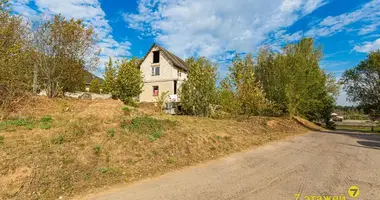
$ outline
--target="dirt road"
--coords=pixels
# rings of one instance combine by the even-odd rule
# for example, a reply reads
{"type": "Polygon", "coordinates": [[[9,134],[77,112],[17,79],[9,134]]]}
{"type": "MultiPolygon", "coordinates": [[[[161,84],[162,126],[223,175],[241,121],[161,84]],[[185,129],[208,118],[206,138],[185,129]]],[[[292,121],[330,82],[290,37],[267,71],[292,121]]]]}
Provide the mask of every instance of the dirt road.
{"type": "Polygon", "coordinates": [[[115,189],[98,194],[85,197],[82,199],[101,200],[145,200],[160,199],[164,200],[175,199],[200,199],[204,200],[241,199],[263,200],[296,199],[295,194],[300,194],[299,199],[310,199],[328,196],[337,196],[341,198],[343,194],[346,199],[352,199],[347,192],[350,186],[355,185],[360,189],[360,195],[354,199],[367,200],[380,200],[380,134],[369,134],[349,132],[314,132],[305,135],[257,148],[247,152],[238,153],[225,158],[175,172],[153,179],[143,181],[127,187],[115,189]]]}

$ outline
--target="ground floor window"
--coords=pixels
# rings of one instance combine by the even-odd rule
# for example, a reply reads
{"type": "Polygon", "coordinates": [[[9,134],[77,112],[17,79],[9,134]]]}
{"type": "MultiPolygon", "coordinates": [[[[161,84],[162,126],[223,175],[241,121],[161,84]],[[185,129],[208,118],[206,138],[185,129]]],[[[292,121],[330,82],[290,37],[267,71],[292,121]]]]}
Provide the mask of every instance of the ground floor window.
{"type": "Polygon", "coordinates": [[[153,86],[153,96],[158,96],[159,94],[159,86],[153,86]]]}

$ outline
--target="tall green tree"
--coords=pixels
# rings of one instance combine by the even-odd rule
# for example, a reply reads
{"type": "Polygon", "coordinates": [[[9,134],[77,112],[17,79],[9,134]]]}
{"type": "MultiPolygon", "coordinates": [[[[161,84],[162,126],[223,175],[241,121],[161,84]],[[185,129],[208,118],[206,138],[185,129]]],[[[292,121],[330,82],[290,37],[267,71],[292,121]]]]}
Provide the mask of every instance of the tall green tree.
{"type": "Polygon", "coordinates": [[[380,50],[375,50],[377,51],[370,52],[365,60],[361,61],[360,64],[353,68],[345,71],[342,77],[342,81],[344,85],[344,90],[347,92],[348,98],[350,101],[359,103],[360,107],[364,108],[365,112],[369,114],[373,120],[380,119],[380,50]]]}
{"type": "Polygon", "coordinates": [[[320,68],[319,63],[323,56],[321,46],[315,46],[312,38],[305,38],[294,44],[288,44],[284,47],[282,52],[275,53],[268,49],[262,49],[259,54],[258,58],[258,62],[255,69],[257,79],[264,91],[266,98],[280,107],[283,112],[292,115],[297,115],[306,117],[311,120],[320,120],[330,112],[335,102],[335,98],[339,92],[339,87],[331,74],[327,74],[320,68]]]}
{"type": "Polygon", "coordinates": [[[113,95],[114,97],[116,94],[116,81],[118,70],[116,66],[114,66],[113,62],[111,57],[110,56],[108,63],[106,63],[105,67],[105,71],[103,75],[104,79],[102,87],[104,93],[109,93],[113,95]]]}
{"type": "Polygon", "coordinates": [[[20,17],[11,14],[11,8],[8,0],[0,0],[0,121],[5,115],[11,111],[14,105],[21,101],[26,92],[31,91],[31,85],[34,58],[33,49],[30,48],[30,44],[28,38],[28,33],[24,23],[20,17]]]}
{"type": "Polygon", "coordinates": [[[260,84],[265,94],[265,97],[270,101],[275,103],[283,113],[287,113],[287,107],[288,103],[285,92],[285,88],[288,80],[287,74],[288,72],[286,66],[282,63],[284,59],[279,52],[277,54],[268,48],[264,48],[260,50],[260,51],[257,57],[257,63],[255,66],[255,75],[257,80],[260,84]]]}
{"type": "Polygon", "coordinates": [[[116,96],[126,104],[130,104],[133,103],[133,98],[139,96],[137,95],[141,94],[144,83],[142,73],[138,67],[137,67],[139,63],[139,59],[135,58],[129,59],[131,60],[123,59],[120,64],[119,62],[118,72],[115,84],[116,84],[115,88],[116,88],[115,92],[116,96]]]}
{"type": "Polygon", "coordinates": [[[204,116],[211,116],[213,108],[217,102],[218,95],[216,86],[217,72],[217,66],[210,61],[204,57],[196,59],[192,58],[186,60],[186,62],[189,67],[188,75],[187,78],[181,86],[180,94],[179,95],[181,100],[182,108],[186,114],[204,116]]]}
{"type": "Polygon", "coordinates": [[[229,67],[229,72],[226,79],[223,81],[222,88],[222,94],[226,95],[225,97],[231,98],[233,96],[237,105],[231,105],[231,103],[224,100],[221,100],[223,108],[228,110],[230,106],[234,107],[236,114],[255,115],[259,115],[265,108],[267,104],[265,97],[261,89],[259,84],[256,79],[255,74],[253,59],[252,55],[248,54],[244,59],[236,55],[232,62],[232,66],[229,67]],[[223,103],[228,103],[224,106],[223,103]],[[227,92],[227,91],[229,91],[229,96],[227,92]]]}
{"type": "Polygon", "coordinates": [[[99,51],[95,45],[97,41],[92,27],[86,27],[82,20],[66,19],[60,15],[56,15],[53,19],[45,22],[38,27],[35,33],[34,42],[34,46],[36,50],[36,63],[38,66],[38,79],[42,86],[46,89],[48,97],[56,97],[60,92],[73,91],[82,89],[85,75],[84,70],[92,70],[97,66],[99,58],[98,59],[99,51]]]}

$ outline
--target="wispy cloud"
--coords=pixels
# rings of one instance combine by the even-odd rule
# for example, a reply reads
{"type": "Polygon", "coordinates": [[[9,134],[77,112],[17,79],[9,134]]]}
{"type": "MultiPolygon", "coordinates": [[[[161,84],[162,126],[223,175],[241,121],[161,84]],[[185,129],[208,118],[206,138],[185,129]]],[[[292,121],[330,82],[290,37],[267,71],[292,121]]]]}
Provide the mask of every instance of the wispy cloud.
{"type": "Polygon", "coordinates": [[[364,43],[360,45],[356,45],[353,50],[357,51],[358,52],[367,53],[374,50],[380,49],[380,38],[376,40],[371,42],[364,42],[364,43]]]}
{"type": "Polygon", "coordinates": [[[14,11],[28,18],[33,20],[42,18],[40,16],[50,17],[57,14],[62,14],[63,17],[70,18],[81,19],[88,25],[93,27],[99,40],[98,46],[102,49],[101,58],[101,64],[106,61],[107,61],[109,56],[118,58],[131,55],[130,51],[131,43],[126,40],[119,42],[114,39],[112,33],[112,28],[106,18],[106,14],[102,9],[98,0],[14,0],[12,4],[14,11]],[[32,8],[29,4],[33,3],[36,8],[32,8]]]}
{"type": "MultiPolygon", "coordinates": [[[[141,31],[141,35],[148,35],[153,36],[155,40],[177,54],[182,57],[200,55],[216,59],[230,50],[235,50],[238,52],[251,52],[269,38],[269,34],[283,29],[291,25],[303,16],[307,15],[327,2],[323,0],[275,0],[271,1],[263,0],[238,1],[222,0],[215,1],[195,0],[138,0],[138,13],[125,13],[124,17],[129,27],[141,31]]],[[[289,34],[284,33],[283,37],[288,40],[294,40],[298,39],[302,36],[301,32],[289,34]]]]}
{"type": "Polygon", "coordinates": [[[319,36],[321,37],[326,36],[330,36],[339,32],[346,31],[352,31],[356,32],[360,35],[368,34],[376,31],[379,25],[380,15],[380,0],[373,0],[361,6],[359,9],[349,13],[345,13],[337,16],[329,16],[325,18],[318,24],[305,33],[306,36],[319,36]],[[355,23],[361,22],[362,28],[354,29],[356,28],[348,28],[352,25],[357,24],[355,23]]]}

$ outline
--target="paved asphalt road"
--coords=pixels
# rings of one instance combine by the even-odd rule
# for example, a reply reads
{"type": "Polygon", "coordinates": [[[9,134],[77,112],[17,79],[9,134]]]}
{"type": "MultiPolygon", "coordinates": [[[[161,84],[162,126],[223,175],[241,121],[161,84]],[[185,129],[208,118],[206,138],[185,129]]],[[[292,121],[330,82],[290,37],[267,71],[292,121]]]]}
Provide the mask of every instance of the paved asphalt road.
{"type": "Polygon", "coordinates": [[[214,161],[167,174],[158,178],[145,180],[123,188],[119,188],[85,197],[82,199],[101,200],[150,200],[159,199],[163,200],[182,199],[217,200],[229,199],[233,200],[238,199],[263,200],[296,199],[295,194],[300,194],[300,199],[312,199],[312,195],[317,200],[319,195],[326,196],[344,195],[346,199],[375,200],[380,200],[380,134],[369,134],[350,132],[314,132],[261,147],[245,152],[236,154],[214,161]],[[358,198],[352,198],[346,193],[351,185],[359,186],[360,192],[358,198]]]}

